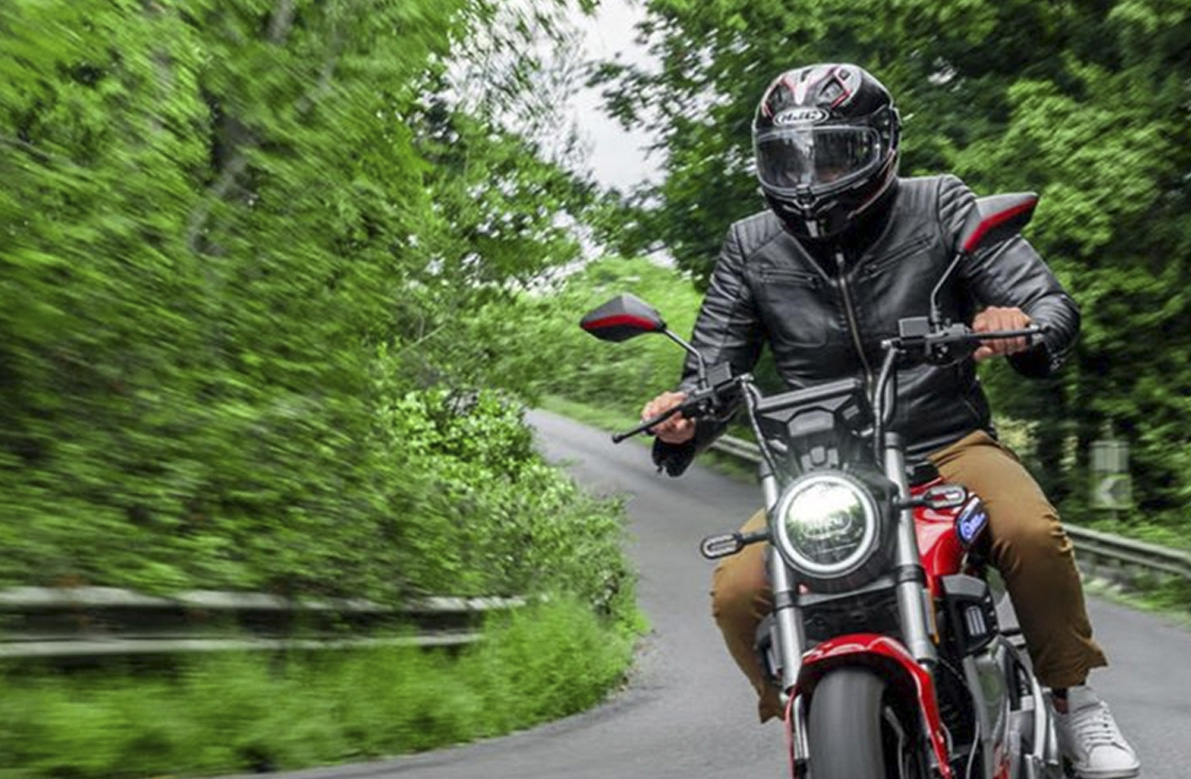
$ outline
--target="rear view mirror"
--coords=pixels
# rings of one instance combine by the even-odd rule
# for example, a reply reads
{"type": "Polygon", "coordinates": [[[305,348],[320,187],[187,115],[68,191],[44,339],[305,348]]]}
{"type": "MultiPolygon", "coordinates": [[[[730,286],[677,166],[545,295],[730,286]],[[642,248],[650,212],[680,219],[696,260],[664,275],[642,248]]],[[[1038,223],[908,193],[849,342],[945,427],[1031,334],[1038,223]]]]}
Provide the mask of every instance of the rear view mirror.
{"type": "Polygon", "coordinates": [[[1039,200],[1038,194],[1030,193],[1013,193],[992,196],[976,199],[976,206],[970,213],[961,232],[959,244],[963,253],[970,254],[978,250],[1004,241],[1018,234],[1030,221],[1039,200]]]}
{"type": "Polygon", "coordinates": [[[666,331],[666,325],[658,312],[649,304],[633,295],[625,293],[617,296],[585,315],[579,323],[582,328],[595,337],[606,341],[619,342],[647,333],[662,333],[666,331]]]}

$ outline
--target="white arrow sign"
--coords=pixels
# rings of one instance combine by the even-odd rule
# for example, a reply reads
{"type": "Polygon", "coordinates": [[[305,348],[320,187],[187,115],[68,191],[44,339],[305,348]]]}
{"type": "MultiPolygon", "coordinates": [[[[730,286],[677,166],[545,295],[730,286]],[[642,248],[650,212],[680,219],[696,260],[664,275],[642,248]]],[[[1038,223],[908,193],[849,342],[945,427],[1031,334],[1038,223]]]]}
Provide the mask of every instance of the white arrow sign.
{"type": "Polygon", "coordinates": [[[1092,502],[1094,507],[1115,510],[1127,509],[1132,506],[1131,493],[1131,483],[1129,474],[1124,473],[1098,474],[1092,492],[1092,502]]]}

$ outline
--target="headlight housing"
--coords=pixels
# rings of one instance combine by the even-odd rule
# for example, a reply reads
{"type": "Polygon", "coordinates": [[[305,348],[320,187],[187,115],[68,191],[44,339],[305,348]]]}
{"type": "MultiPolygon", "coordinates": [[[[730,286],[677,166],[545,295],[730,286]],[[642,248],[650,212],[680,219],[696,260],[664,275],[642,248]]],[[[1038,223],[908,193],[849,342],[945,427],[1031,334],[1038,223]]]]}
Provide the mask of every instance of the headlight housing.
{"type": "Polygon", "coordinates": [[[877,495],[870,486],[847,474],[832,472],[808,474],[790,484],[777,504],[774,524],[780,552],[785,561],[816,589],[823,591],[839,591],[859,586],[885,561],[878,551],[888,548],[885,516],[879,507],[889,501],[886,489],[877,495]]]}

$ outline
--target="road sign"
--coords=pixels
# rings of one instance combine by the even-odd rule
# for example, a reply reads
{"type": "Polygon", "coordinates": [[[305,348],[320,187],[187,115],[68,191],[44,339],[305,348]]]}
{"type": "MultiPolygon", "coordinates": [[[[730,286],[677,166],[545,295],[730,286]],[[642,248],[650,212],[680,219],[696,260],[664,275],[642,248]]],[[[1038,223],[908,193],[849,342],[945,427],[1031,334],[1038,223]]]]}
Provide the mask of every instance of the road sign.
{"type": "Polygon", "coordinates": [[[1114,510],[1123,510],[1128,509],[1132,506],[1131,491],[1131,480],[1129,474],[1098,474],[1093,481],[1093,488],[1092,503],[1095,508],[1114,510]]]}
{"type": "Polygon", "coordinates": [[[1124,510],[1132,507],[1131,479],[1128,470],[1128,442],[1113,440],[1100,440],[1092,442],[1090,462],[1092,474],[1091,485],[1091,503],[1094,508],[1109,510],[1124,510]]]}

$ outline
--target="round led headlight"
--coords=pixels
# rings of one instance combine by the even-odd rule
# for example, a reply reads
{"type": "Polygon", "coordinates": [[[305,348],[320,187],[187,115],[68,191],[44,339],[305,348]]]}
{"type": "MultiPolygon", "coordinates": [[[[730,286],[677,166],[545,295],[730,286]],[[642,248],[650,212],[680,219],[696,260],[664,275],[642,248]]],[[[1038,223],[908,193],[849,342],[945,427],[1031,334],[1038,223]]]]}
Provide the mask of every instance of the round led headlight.
{"type": "Polygon", "coordinates": [[[815,579],[833,579],[846,576],[863,566],[878,546],[880,517],[872,493],[858,481],[842,474],[809,474],[789,486],[777,505],[776,526],[780,551],[793,568],[815,579]]]}

